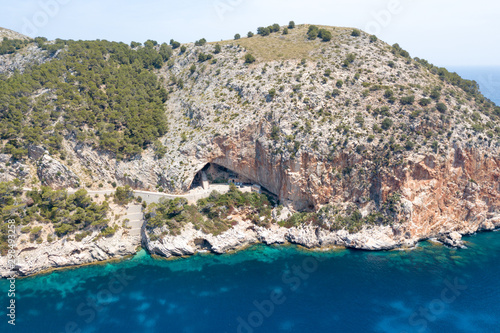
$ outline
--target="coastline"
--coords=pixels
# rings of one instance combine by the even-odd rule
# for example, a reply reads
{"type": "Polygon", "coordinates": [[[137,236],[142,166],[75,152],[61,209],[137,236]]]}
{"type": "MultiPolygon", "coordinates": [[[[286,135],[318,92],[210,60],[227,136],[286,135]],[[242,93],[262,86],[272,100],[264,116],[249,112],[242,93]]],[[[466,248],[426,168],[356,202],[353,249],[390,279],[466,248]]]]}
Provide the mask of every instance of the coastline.
{"type": "MultiPolygon", "coordinates": [[[[379,243],[375,246],[388,227],[382,227],[365,228],[356,234],[349,234],[343,230],[328,233],[330,241],[334,239],[342,241],[336,243],[328,242],[313,246],[311,235],[323,236],[310,226],[303,228],[291,228],[286,230],[295,229],[289,234],[296,235],[302,233],[302,238],[290,236],[286,237],[281,241],[279,232],[272,233],[266,237],[256,238],[249,237],[235,245],[228,242],[228,233],[234,232],[237,227],[246,228],[246,224],[242,223],[217,236],[209,235],[213,239],[225,239],[226,247],[222,250],[218,248],[209,250],[205,249],[192,249],[186,248],[182,241],[189,241],[187,234],[192,236],[190,228],[186,228],[180,236],[174,236],[178,247],[172,247],[166,252],[158,252],[158,241],[150,242],[149,238],[143,239],[143,246],[135,246],[132,251],[122,254],[116,252],[101,260],[83,261],[79,262],[73,259],[70,264],[46,267],[42,265],[32,267],[24,272],[17,270],[15,278],[24,278],[49,274],[55,271],[79,268],[92,265],[103,265],[114,262],[118,262],[131,259],[143,250],[155,260],[176,260],[188,258],[194,255],[203,253],[210,254],[234,254],[245,250],[253,246],[261,244],[268,246],[284,247],[289,246],[296,246],[304,252],[322,252],[326,253],[348,249],[353,249],[365,251],[389,251],[393,250],[408,251],[417,248],[419,243],[426,241],[431,241],[450,247],[466,248],[460,237],[469,236],[479,232],[496,231],[500,230],[500,225],[495,224],[495,228],[480,228],[459,232],[452,232],[460,235],[459,242],[447,242],[451,233],[409,238],[393,238],[391,243],[379,243]],[[358,239],[366,239],[366,243],[358,243],[358,239]],[[370,234],[372,238],[365,238],[370,234]],[[347,237],[342,240],[340,236],[347,237]],[[351,243],[347,240],[355,240],[351,243]]],[[[3,268],[3,256],[0,260],[0,278],[6,278],[11,275],[5,275],[3,268]]],[[[262,227],[261,234],[272,230],[262,227]]],[[[166,245],[174,245],[174,242],[166,245]]]]}

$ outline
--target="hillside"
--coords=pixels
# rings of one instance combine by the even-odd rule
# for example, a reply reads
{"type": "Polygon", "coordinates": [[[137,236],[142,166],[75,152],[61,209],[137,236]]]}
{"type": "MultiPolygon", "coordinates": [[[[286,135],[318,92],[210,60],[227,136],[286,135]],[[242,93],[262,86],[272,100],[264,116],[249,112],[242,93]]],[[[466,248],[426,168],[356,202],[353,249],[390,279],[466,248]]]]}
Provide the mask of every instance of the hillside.
{"type": "Polygon", "coordinates": [[[200,185],[205,176],[209,182],[233,181],[260,185],[271,201],[248,197],[233,192],[192,206],[186,203],[148,208],[146,218],[159,210],[170,213],[148,224],[146,242],[151,252],[167,255],[174,236],[207,240],[195,246],[214,248],[216,234],[246,225],[249,220],[260,229],[248,239],[273,241],[262,233],[282,227],[280,242],[289,241],[309,246],[341,245],[376,249],[407,245],[423,238],[494,228],[500,224],[499,178],[500,108],[480,94],[477,84],[412,56],[396,44],[392,46],[357,29],[303,25],[286,29],[275,25],[255,36],[214,43],[159,44],[154,41],[129,45],[104,41],[48,41],[42,38],[18,42],[14,51],[0,55],[0,95],[2,151],[0,158],[3,182],[19,178],[29,187],[108,189],[125,185],[138,189],[180,194],[200,185]],[[283,236],[286,228],[305,229],[308,236],[283,236]],[[378,245],[366,245],[369,230],[379,230],[378,245]],[[202,220],[209,224],[196,227],[211,237],[187,229],[190,221],[196,226],[202,220]],[[182,235],[185,227],[190,236],[182,235]]]}
{"type": "Polygon", "coordinates": [[[25,40],[29,39],[29,37],[14,31],[4,28],[0,27],[0,40],[9,39],[14,39],[25,40]]]}

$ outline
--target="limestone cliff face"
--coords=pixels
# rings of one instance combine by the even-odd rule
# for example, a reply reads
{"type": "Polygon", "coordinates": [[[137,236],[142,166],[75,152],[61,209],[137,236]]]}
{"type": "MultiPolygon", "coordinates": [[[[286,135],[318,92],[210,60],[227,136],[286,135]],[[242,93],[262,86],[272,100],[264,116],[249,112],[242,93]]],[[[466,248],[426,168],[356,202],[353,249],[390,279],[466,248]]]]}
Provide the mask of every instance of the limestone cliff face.
{"type": "Polygon", "coordinates": [[[305,152],[294,159],[286,159],[269,151],[272,142],[269,138],[269,125],[259,124],[248,128],[232,137],[222,137],[214,140],[215,149],[206,157],[206,161],[220,165],[237,172],[263,186],[269,191],[277,195],[281,201],[292,205],[295,209],[300,210],[317,208],[319,204],[326,203],[333,193],[331,172],[333,165],[319,161],[317,156],[305,152]]]}
{"type": "Polygon", "coordinates": [[[500,159],[495,149],[487,147],[469,147],[465,144],[457,142],[440,154],[405,154],[396,165],[383,165],[373,153],[364,157],[358,154],[342,152],[330,160],[316,154],[305,152],[293,159],[284,159],[280,156],[274,155],[268,150],[270,143],[265,127],[261,124],[249,128],[232,137],[215,139],[215,147],[205,161],[216,163],[254,180],[273,193],[277,194],[282,202],[288,203],[298,210],[317,209],[326,204],[344,205],[348,203],[354,203],[362,209],[366,215],[371,211],[379,209],[392,193],[401,193],[401,208],[394,217],[395,222],[404,224],[405,230],[414,237],[425,238],[456,230],[466,233],[474,232],[478,229],[491,229],[500,222],[500,159]],[[339,171],[351,169],[350,173],[339,171]]]}
{"type": "Polygon", "coordinates": [[[388,186],[382,190],[386,196],[392,184],[399,187],[401,192],[410,203],[412,208],[409,215],[409,231],[413,234],[427,237],[449,231],[459,231],[463,233],[469,233],[474,232],[478,229],[492,229],[500,223],[500,189],[499,185],[500,167],[499,155],[493,156],[484,150],[467,148],[458,144],[451,149],[447,156],[438,159],[434,156],[422,156],[409,163],[408,167],[402,170],[400,179],[397,174],[393,179],[388,179],[388,186]]]}
{"type": "Polygon", "coordinates": [[[43,185],[50,186],[55,189],[60,189],[69,187],[76,188],[79,186],[79,180],[77,176],[66,166],[61,163],[48,155],[44,155],[37,161],[37,174],[43,185]]]}

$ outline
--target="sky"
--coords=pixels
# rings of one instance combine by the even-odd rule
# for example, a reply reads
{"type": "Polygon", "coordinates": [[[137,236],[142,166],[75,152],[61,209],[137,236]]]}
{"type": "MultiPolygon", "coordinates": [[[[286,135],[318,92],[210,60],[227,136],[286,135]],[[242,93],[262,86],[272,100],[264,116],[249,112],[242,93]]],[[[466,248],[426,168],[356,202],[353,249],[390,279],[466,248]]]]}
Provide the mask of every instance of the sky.
{"type": "Polygon", "coordinates": [[[233,38],[236,32],[244,35],[260,26],[266,26],[276,23],[284,25],[293,20],[298,24],[306,23],[335,26],[356,27],[373,34],[390,44],[398,43],[412,55],[426,59],[438,66],[500,66],[500,2],[489,0],[466,1],[462,0],[193,0],[187,1],[155,0],[0,0],[0,26],[26,34],[32,37],[43,36],[52,39],[104,39],[123,42],[153,40],[168,42],[172,38],[181,42],[192,42],[201,38],[213,41],[233,38]]]}

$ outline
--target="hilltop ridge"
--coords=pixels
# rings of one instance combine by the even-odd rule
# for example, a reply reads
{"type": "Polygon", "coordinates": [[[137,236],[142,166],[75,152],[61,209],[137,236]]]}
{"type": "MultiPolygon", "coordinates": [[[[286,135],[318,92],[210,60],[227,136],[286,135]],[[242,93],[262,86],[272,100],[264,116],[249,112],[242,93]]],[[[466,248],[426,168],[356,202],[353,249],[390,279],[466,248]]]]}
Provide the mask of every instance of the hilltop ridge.
{"type": "Polygon", "coordinates": [[[27,39],[31,39],[27,36],[12,30],[0,27],[0,40],[3,40],[4,38],[11,39],[20,39],[22,40],[27,39]]]}

